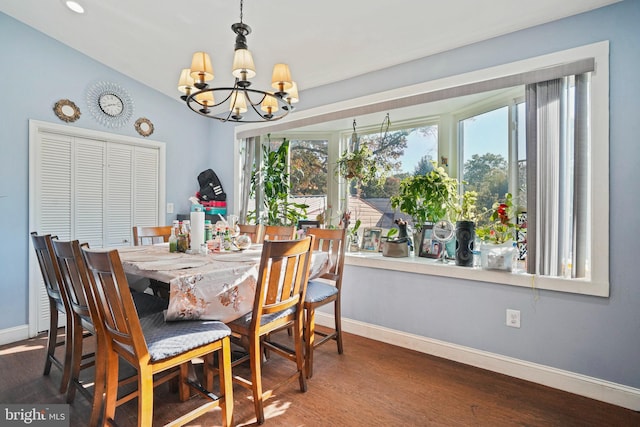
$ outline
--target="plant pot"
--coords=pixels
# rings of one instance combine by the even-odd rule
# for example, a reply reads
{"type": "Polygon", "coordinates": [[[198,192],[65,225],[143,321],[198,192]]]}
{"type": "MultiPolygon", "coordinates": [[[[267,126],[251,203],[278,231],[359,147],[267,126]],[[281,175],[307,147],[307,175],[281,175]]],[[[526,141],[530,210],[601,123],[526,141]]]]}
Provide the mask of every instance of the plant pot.
{"type": "Polygon", "coordinates": [[[475,223],[472,221],[456,221],[456,230],[455,234],[456,238],[455,249],[455,259],[456,265],[469,267],[473,266],[473,257],[475,234],[475,223]]]}
{"type": "Polygon", "coordinates": [[[492,270],[512,271],[512,267],[514,252],[513,241],[510,240],[500,244],[482,243],[481,248],[481,264],[483,269],[492,270]]]}

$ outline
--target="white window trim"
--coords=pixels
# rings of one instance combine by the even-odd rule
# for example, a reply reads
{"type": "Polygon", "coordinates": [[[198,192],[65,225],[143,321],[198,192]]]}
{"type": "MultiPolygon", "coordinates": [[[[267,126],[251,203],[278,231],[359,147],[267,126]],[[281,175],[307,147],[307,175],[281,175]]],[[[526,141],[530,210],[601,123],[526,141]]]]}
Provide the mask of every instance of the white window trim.
{"type": "MultiPolygon", "coordinates": [[[[296,112],[294,121],[360,107],[370,108],[376,104],[420,94],[526,72],[588,58],[595,58],[595,69],[591,77],[591,116],[598,119],[591,119],[591,205],[592,219],[591,224],[592,242],[591,279],[566,279],[555,277],[502,273],[448,265],[436,265],[433,260],[419,258],[391,259],[374,253],[360,254],[348,254],[345,263],[350,265],[472,280],[605,297],[609,296],[609,113],[609,41],[603,41],[592,44],[445,78],[323,106],[304,111],[296,112]]],[[[241,133],[257,129],[266,133],[272,124],[239,126],[235,128],[236,145],[241,133]]]]}

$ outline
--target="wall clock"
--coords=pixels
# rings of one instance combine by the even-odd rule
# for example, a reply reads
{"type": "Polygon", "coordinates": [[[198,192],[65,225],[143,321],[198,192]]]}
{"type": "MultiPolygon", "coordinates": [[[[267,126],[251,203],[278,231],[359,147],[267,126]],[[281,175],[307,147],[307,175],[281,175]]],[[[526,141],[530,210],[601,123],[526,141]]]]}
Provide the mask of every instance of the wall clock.
{"type": "Polygon", "coordinates": [[[96,120],[103,125],[107,127],[120,127],[124,125],[131,119],[133,112],[133,100],[126,90],[117,84],[109,82],[100,82],[90,87],[87,93],[87,101],[89,109],[96,120]]]}

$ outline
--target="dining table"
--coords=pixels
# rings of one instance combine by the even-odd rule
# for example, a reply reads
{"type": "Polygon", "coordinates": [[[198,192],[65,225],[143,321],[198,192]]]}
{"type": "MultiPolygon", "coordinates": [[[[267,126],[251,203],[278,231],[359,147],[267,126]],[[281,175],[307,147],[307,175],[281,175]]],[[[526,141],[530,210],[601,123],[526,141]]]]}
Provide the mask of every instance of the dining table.
{"type": "MultiPolygon", "coordinates": [[[[170,252],[168,242],[154,245],[122,247],[117,248],[125,274],[145,277],[169,284],[169,303],[165,313],[165,321],[192,320],[217,320],[228,323],[251,311],[253,307],[262,251],[262,244],[254,244],[246,250],[213,252],[205,255],[176,252],[170,252]]],[[[309,276],[309,280],[319,277],[331,269],[331,260],[326,252],[313,251],[309,276]]]]}

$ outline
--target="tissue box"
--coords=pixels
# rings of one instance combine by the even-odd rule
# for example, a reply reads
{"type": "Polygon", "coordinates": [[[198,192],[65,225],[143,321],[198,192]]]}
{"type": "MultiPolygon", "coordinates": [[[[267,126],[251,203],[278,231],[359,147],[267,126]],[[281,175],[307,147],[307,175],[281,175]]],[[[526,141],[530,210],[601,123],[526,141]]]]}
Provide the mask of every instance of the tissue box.
{"type": "Polygon", "coordinates": [[[194,212],[199,211],[204,212],[205,210],[204,206],[200,204],[192,204],[190,210],[190,212],[194,212]]]}

